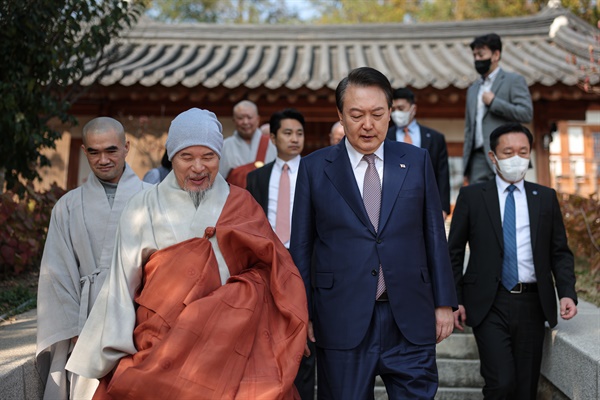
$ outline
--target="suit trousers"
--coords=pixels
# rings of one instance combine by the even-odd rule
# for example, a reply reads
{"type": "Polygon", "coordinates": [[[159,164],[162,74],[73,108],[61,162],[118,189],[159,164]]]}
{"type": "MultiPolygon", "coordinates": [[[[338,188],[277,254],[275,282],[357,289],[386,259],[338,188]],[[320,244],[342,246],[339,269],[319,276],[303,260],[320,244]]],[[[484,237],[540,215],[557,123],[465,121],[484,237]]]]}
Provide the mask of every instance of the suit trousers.
{"type": "Polygon", "coordinates": [[[311,353],[309,357],[303,357],[296,377],[294,383],[300,395],[301,400],[314,400],[315,396],[315,377],[316,355],[316,347],[314,342],[308,341],[307,342],[311,353]]]}
{"type": "Polygon", "coordinates": [[[495,177],[495,173],[490,168],[487,162],[488,155],[484,152],[483,148],[478,150],[473,150],[470,157],[465,174],[469,180],[469,184],[473,184],[487,181],[495,177]]]}
{"type": "Polygon", "coordinates": [[[540,372],[543,344],[545,332],[545,319],[539,298],[537,293],[528,293],[512,294],[500,285],[496,298],[490,311],[481,324],[473,328],[481,362],[481,374],[486,382],[483,391],[484,399],[535,400],[540,372]]]}
{"type": "Polygon", "coordinates": [[[416,345],[411,343],[402,335],[395,322],[389,302],[385,301],[377,301],[370,326],[364,339],[356,348],[348,350],[325,349],[318,346],[317,337],[317,387],[318,399],[345,400],[374,400],[375,379],[378,374],[384,382],[389,399],[433,399],[437,391],[438,381],[435,344],[427,345],[416,345]]]}

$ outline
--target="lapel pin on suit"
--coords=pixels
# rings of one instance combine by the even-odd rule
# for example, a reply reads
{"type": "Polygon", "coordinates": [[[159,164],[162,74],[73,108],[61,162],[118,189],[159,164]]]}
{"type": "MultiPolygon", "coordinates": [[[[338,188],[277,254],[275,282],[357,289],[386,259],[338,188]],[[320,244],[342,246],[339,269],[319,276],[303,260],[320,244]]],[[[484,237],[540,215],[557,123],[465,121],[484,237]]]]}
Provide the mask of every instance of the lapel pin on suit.
{"type": "Polygon", "coordinates": [[[404,164],[400,164],[400,168],[406,168],[406,165],[404,164]]]}
{"type": "Polygon", "coordinates": [[[537,195],[539,193],[535,190],[533,191],[532,192],[533,195],[537,195]]]}

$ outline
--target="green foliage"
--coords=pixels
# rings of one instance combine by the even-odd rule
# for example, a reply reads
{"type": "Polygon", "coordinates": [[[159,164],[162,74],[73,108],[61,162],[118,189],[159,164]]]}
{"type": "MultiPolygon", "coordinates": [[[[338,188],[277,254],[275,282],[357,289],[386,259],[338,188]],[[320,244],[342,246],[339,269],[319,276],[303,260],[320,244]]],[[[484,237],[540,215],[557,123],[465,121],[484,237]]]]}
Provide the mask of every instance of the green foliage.
{"type": "Polygon", "coordinates": [[[597,198],[584,198],[577,195],[569,194],[561,194],[559,199],[569,242],[569,246],[579,260],[587,260],[587,266],[592,274],[600,278],[600,204],[597,198]]]}
{"type": "Polygon", "coordinates": [[[6,316],[10,316],[15,314],[24,312],[28,310],[36,307],[37,283],[36,281],[26,282],[28,281],[22,282],[16,279],[9,279],[0,282],[0,310],[0,315],[6,316]]]}
{"type": "Polygon", "coordinates": [[[159,20],[171,22],[191,21],[213,23],[298,23],[299,19],[297,12],[288,8],[284,2],[279,0],[152,0],[152,7],[149,11],[150,16],[159,20]]]}
{"type": "MultiPolygon", "coordinates": [[[[309,0],[319,16],[312,22],[334,24],[348,24],[374,22],[392,22],[415,21],[422,22],[453,21],[505,17],[512,17],[535,14],[540,11],[548,4],[548,0],[402,0],[374,0],[370,1],[360,0],[309,0]]],[[[598,7],[595,0],[562,0],[561,5],[590,23],[596,25],[600,16],[598,7]]]]}
{"type": "Polygon", "coordinates": [[[52,209],[57,200],[66,192],[55,184],[46,192],[40,193],[34,191],[32,185],[15,188],[15,192],[7,191],[0,196],[0,276],[6,276],[17,275],[29,271],[38,269],[40,263],[52,209]],[[16,194],[17,190],[22,194],[20,199],[16,194]]]}
{"type": "Polygon", "coordinates": [[[311,0],[313,6],[320,10],[321,17],[315,22],[326,24],[365,23],[402,22],[407,15],[416,10],[416,2],[408,0],[395,0],[373,1],[351,0],[311,0]]]}
{"type": "Polygon", "coordinates": [[[142,10],[141,5],[123,0],[18,0],[0,0],[0,53],[5,57],[0,66],[0,153],[0,170],[4,175],[8,189],[14,188],[20,178],[27,180],[40,179],[36,168],[49,165],[49,160],[39,151],[52,147],[62,133],[48,129],[47,122],[52,118],[57,118],[64,123],[75,123],[74,118],[68,112],[71,104],[82,91],[80,81],[95,72],[101,72],[112,60],[110,52],[105,52],[111,39],[135,22],[142,10]]]}

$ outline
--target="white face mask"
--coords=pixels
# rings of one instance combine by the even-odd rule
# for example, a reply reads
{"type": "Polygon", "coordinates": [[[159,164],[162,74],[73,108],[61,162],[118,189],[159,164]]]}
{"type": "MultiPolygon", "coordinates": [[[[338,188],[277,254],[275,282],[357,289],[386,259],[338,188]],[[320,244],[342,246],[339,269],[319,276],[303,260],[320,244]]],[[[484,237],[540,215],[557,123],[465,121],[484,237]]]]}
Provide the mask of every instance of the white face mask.
{"type": "Polygon", "coordinates": [[[401,128],[407,126],[410,122],[413,116],[413,112],[414,108],[411,106],[409,110],[410,111],[402,111],[396,110],[391,113],[391,117],[396,126],[401,128]]]}
{"type": "Polygon", "coordinates": [[[521,157],[517,155],[506,159],[499,160],[494,153],[494,157],[496,160],[496,171],[502,178],[508,182],[513,183],[517,182],[523,179],[529,167],[530,159],[521,157]]]}

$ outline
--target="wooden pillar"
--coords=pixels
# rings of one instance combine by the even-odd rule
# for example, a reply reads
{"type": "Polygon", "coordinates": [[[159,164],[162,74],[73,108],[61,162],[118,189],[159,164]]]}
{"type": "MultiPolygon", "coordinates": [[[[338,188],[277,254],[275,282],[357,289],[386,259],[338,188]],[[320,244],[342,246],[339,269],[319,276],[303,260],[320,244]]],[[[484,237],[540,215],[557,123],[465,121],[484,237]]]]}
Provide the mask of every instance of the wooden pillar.
{"type": "Polygon", "coordinates": [[[553,121],[549,120],[548,109],[548,105],[546,100],[540,99],[534,103],[533,130],[534,141],[533,146],[536,156],[536,163],[537,179],[539,184],[547,186],[551,185],[550,173],[549,150],[544,145],[544,136],[550,134],[551,125],[553,121]]]}
{"type": "Polygon", "coordinates": [[[78,186],[79,168],[80,153],[81,149],[82,142],[81,138],[75,138],[71,137],[68,166],[67,175],[67,190],[72,190],[78,186]]]}

